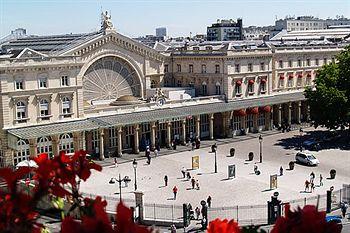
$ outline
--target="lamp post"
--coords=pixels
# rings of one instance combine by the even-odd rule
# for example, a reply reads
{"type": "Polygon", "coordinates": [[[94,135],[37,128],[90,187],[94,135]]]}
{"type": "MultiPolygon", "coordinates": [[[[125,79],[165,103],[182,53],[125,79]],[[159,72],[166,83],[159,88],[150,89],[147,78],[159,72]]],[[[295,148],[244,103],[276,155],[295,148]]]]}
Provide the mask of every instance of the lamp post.
{"type": "Polygon", "coordinates": [[[261,135],[260,134],[258,139],[259,141],[259,147],[260,145],[259,150],[259,154],[260,162],[261,164],[263,159],[262,156],[262,143],[263,139],[261,135]]]}
{"type": "Polygon", "coordinates": [[[214,166],[215,170],[215,173],[217,173],[217,149],[216,147],[214,151],[215,155],[215,168],[214,166]]]}
{"type": "Polygon", "coordinates": [[[126,186],[127,184],[127,183],[131,181],[129,177],[127,176],[126,176],[122,179],[121,180],[121,176],[119,173],[119,177],[118,179],[114,177],[111,178],[109,182],[109,184],[115,184],[117,182],[119,185],[119,192],[120,202],[122,201],[121,190],[121,186],[122,182],[125,182],[126,186]]]}
{"type": "Polygon", "coordinates": [[[137,189],[137,175],[136,171],[137,167],[137,163],[136,159],[134,159],[132,164],[134,169],[134,177],[135,175],[134,188],[136,192],[137,189]]]}
{"type": "Polygon", "coordinates": [[[302,152],[302,143],[303,129],[301,128],[299,129],[300,137],[300,152],[302,152]]]}

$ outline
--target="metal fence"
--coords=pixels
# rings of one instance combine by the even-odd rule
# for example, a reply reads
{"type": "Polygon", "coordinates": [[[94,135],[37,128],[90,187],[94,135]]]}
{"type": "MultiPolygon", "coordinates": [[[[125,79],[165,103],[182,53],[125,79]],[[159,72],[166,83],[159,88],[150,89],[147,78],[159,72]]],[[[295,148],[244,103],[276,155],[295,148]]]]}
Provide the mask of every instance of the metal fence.
{"type": "Polygon", "coordinates": [[[238,222],[241,226],[247,225],[260,224],[267,224],[268,216],[267,204],[265,205],[252,205],[242,206],[224,207],[220,207],[208,208],[208,218],[209,222],[216,219],[216,218],[225,219],[233,219],[238,222]]]}
{"type": "MultiPolygon", "coordinates": [[[[87,197],[93,199],[98,196],[101,196],[102,199],[107,201],[107,205],[106,210],[110,212],[115,212],[116,210],[116,208],[120,200],[118,195],[118,197],[106,196],[98,195],[87,193],[82,193],[83,198],[84,197],[87,197]]],[[[134,207],[136,206],[135,201],[135,199],[130,199],[122,198],[123,203],[127,206],[130,207],[134,207]]]]}
{"type": "Polygon", "coordinates": [[[183,207],[178,205],[155,204],[147,204],[147,203],[143,205],[143,218],[149,220],[164,220],[174,222],[183,221],[183,207]]]}

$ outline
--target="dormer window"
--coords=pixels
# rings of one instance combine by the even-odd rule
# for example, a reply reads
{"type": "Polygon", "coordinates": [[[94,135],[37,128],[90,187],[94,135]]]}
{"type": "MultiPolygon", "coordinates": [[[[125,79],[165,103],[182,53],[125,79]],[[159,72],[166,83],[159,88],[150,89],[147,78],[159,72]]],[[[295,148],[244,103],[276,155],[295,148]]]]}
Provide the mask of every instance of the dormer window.
{"type": "Polygon", "coordinates": [[[61,86],[69,86],[69,80],[67,75],[63,75],[62,77],[61,75],[61,86]]]}
{"type": "Polygon", "coordinates": [[[15,90],[24,90],[24,81],[22,80],[16,80],[15,83],[15,90]]]}
{"type": "Polygon", "coordinates": [[[47,78],[45,77],[41,77],[43,78],[39,78],[38,83],[39,81],[39,88],[47,88],[48,86],[47,82],[47,78]]]}

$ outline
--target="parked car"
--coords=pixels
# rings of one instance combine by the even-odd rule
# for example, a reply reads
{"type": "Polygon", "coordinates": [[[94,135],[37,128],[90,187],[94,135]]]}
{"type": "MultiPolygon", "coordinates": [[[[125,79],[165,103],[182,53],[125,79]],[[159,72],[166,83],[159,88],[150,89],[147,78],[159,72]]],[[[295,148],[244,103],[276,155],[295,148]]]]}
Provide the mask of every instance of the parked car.
{"type": "Polygon", "coordinates": [[[319,143],[316,139],[312,138],[309,139],[303,142],[303,147],[308,150],[312,150],[317,151],[321,149],[321,147],[319,143]]]}
{"type": "Polygon", "coordinates": [[[309,153],[298,152],[296,155],[295,160],[296,158],[296,162],[304,164],[311,166],[316,166],[320,163],[318,159],[313,155],[309,153]]]}
{"type": "Polygon", "coordinates": [[[328,215],[330,216],[326,216],[326,221],[329,222],[333,222],[339,225],[340,229],[344,228],[343,227],[342,222],[342,217],[337,215],[328,215]]]}

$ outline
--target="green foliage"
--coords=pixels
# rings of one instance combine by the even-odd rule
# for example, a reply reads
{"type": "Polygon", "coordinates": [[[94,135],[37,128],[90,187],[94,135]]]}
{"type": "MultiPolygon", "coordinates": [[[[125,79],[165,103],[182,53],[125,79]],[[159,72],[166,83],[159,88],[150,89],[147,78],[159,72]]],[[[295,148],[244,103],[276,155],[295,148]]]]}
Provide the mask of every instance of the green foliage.
{"type": "Polygon", "coordinates": [[[335,129],[339,128],[343,129],[350,125],[350,46],[347,46],[337,57],[338,62],[325,65],[318,71],[316,80],[315,81],[315,89],[307,88],[305,91],[305,96],[310,106],[310,115],[312,123],[315,127],[324,126],[330,129],[335,129]]]}

